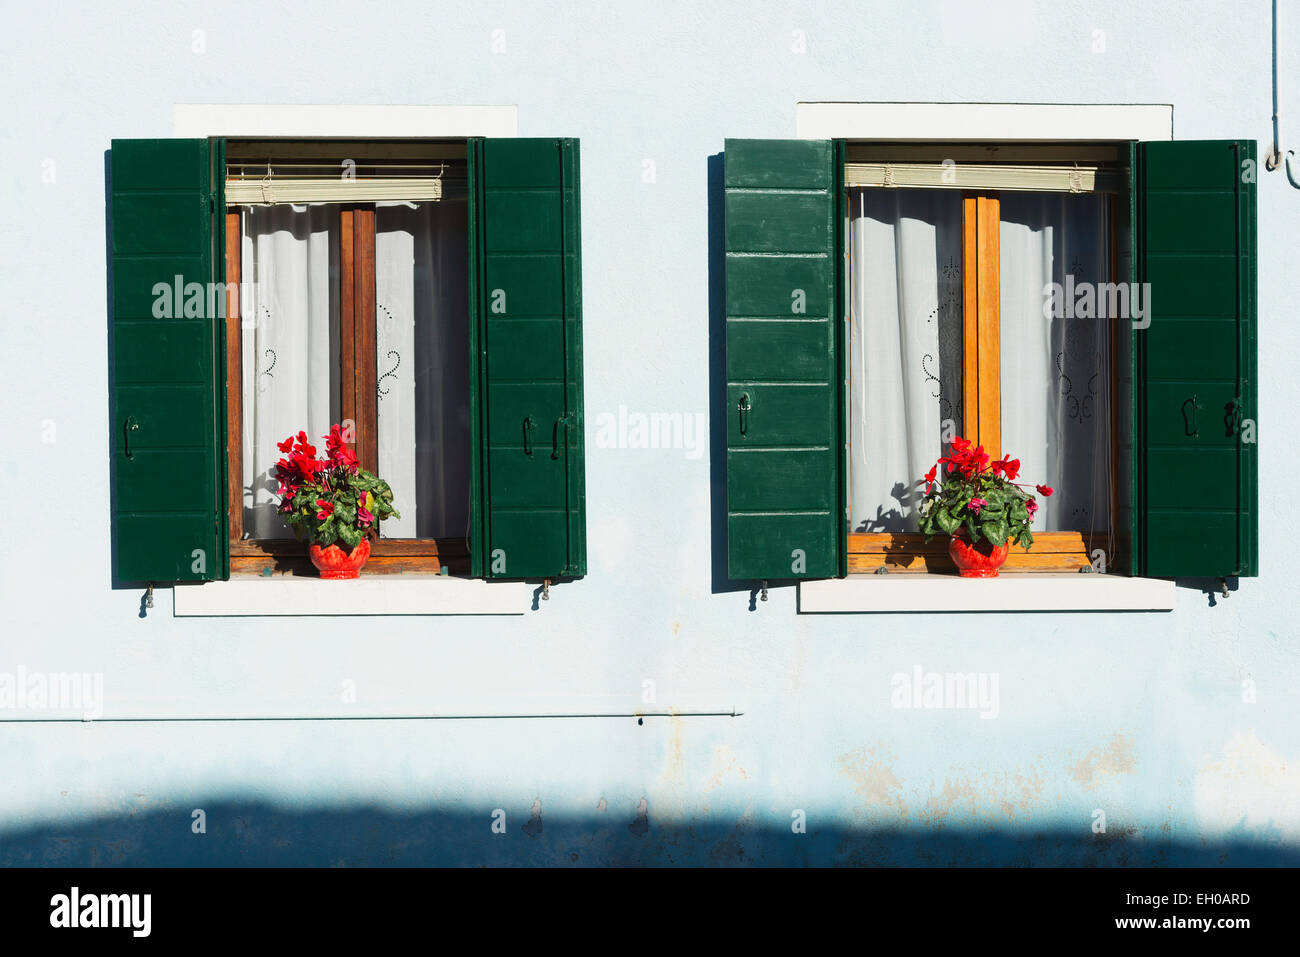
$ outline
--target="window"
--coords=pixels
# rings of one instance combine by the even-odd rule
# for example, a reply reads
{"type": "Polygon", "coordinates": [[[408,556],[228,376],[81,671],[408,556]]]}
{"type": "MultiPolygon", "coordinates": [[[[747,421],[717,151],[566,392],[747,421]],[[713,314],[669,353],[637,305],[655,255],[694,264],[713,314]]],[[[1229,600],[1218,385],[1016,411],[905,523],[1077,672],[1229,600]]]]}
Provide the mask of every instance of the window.
{"type": "Polygon", "coordinates": [[[845,181],[848,220],[849,334],[847,338],[849,571],[932,571],[952,569],[943,540],[927,543],[915,528],[924,475],[958,434],[983,445],[993,458],[1009,451],[1021,460],[1023,476],[1056,488],[1055,497],[1042,499],[1033,549],[1013,549],[1007,570],[1074,571],[1115,554],[1115,501],[1112,340],[1109,322],[1043,315],[1046,288],[1109,288],[1118,278],[1116,212],[1121,206],[1118,147],[1020,147],[849,147],[845,181]]]}
{"type": "Polygon", "coordinates": [[[273,444],[299,428],[319,436],[334,421],[352,425],[358,457],[394,485],[403,519],[383,524],[368,571],[451,571],[476,577],[549,580],[585,574],[578,146],[576,140],[471,138],[457,141],[115,140],[112,149],[112,319],[115,578],[120,582],[202,581],[299,565],[305,546],[287,538],[272,511],[267,475],[279,453],[273,444]]]}
{"type": "Polygon", "coordinates": [[[732,579],[818,578],[873,571],[945,571],[945,544],[915,534],[916,482],[956,433],[1021,457],[1026,476],[1066,491],[1039,514],[1032,550],[1013,549],[1007,570],[1065,571],[1088,567],[1101,555],[1107,571],[1169,577],[1255,574],[1255,444],[1245,427],[1254,410],[1254,219],[1253,144],[1238,142],[1074,144],[856,144],[824,140],[728,140],[725,155],[727,506],[729,568],[732,579]],[[1097,293],[1123,310],[1099,319],[1097,293]],[[1090,306],[1068,297],[1087,286],[1090,306]]]}
{"type": "Polygon", "coordinates": [[[310,437],[320,437],[341,421],[362,465],[390,482],[402,517],[381,523],[368,566],[372,572],[450,569],[467,573],[470,490],[468,223],[464,143],[231,142],[226,145],[226,276],[243,278],[227,307],[227,428],[241,439],[229,445],[231,567],[234,572],[306,567],[302,549],[278,513],[274,464],[280,456],[275,443],[305,426],[310,437]],[[353,200],[364,190],[391,198],[371,202],[295,202],[305,196],[353,200]]]}

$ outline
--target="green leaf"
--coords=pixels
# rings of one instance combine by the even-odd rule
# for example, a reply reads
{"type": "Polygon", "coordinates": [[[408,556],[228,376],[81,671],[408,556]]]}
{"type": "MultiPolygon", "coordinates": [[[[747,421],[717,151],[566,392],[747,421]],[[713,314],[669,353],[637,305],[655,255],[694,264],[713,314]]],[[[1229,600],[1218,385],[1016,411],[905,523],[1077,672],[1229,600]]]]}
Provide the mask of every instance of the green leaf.
{"type": "Polygon", "coordinates": [[[947,534],[953,534],[961,523],[959,518],[953,514],[946,508],[941,507],[934,510],[935,522],[942,531],[947,534]]]}
{"type": "Polygon", "coordinates": [[[998,518],[983,523],[981,529],[985,538],[996,547],[1005,544],[1010,536],[1010,529],[1005,519],[998,518]]]}
{"type": "Polygon", "coordinates": [[[325,546],[335,543],[338,538],[338,526],[332,517],[323,521],[318,527],[313,537],[318,545],[325,546]]]}
{"type": "Polygon", "coordinates": [[[340,527],[338,531],[339,537],[346,546],[347,550],[350,551],[358,545],[363,536],[363,532],[352,525],[348,524],[340,527]]]}

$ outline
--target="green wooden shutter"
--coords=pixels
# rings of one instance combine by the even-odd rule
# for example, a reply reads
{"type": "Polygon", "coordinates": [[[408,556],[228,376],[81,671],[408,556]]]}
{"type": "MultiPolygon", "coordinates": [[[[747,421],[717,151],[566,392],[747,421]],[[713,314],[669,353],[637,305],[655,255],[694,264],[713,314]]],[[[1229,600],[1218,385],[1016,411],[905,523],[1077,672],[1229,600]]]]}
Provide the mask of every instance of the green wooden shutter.
{"type": "Polygon", "coordinates": [[[1150,283],[1150,327],[1135,330],[1135,567],[1139,574],[1162,577],[1257,575],[1256,222],[1255,147],[1254,141],[1184,141],[1139,144],[1137,155],[1137,268],[1139,281],[1150,283]]]}
{"type": "Polygon", "coordinates": [[[492,578],[549,578],[582,576],[586,571],[584,448],[582,378],[579,148],[577,139],[488,139],[470,142],[471,238],[471,412],[472,446],[471,561],[474,574],[492,578]]]}
{"type": "Polygon", "coordinates": [[[123,583],[207,580],[225,576],[226,554],[220,543],[218,412],[213,378],[218,321],[209,308],[208,285],[213,279],[212,212],[214,201],[207,140],[113,140],[111,151],[112,359],[112,397],[113,515],[116,580],[123,583]],[[198,283],[202,307],[193,299],[187,316],[185,285],[198,283]],[[174,290],[178,275],[182,291],[180,312],[176,315],[174,290]],[[159,315],[170,305],[172,316],[159,315]]]}
{"type": "Polygon", "coordinates": [[[841,202],[842,161],[837,143],[813,140],[728,140],[725,145],[724,178],[726,343],[727,515],[728,566],[731,579],[780,579],[830,577],[845,574],[845,528],[843,478],[842,249],[841,202]]]}

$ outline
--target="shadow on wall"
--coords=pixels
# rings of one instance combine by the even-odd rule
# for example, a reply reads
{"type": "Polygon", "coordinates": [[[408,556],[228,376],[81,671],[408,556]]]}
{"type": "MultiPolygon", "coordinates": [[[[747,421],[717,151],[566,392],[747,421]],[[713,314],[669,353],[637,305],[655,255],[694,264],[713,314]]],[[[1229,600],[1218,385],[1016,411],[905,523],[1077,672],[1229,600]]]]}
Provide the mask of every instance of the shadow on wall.
{"type": "MultiPolygon", "coordinates": [[[[114,294],[114,279],[112,239],[112,168],[111,149],[103,152],[104,194],[104,246],[106,289],[106,377],[107,389],[105,400],[110,426],[110,438],[106,452],[108,467],[110,508],[110,588],[116,589],[135,584],[119,581],[117,573],[118,565],[117,542],[117,465],[112,437],[115,433],[114,425],[116,413],[114,398],[115,387],[114,294]]],[[[143,597],[140,617],[144,617],[143,597]]]]}
{"type": "Polygon", "coordinates": [[[1193,866],[1300,867],[1300,849],[1239,839],[1217,842],[1182,842],[1117,831],[1106,834],[1049,831],[859,829],[808,822],[807,833],[795,835],[790,827],[711,821],[658,823],[652,809],[608,807],[581,818],[547,814],[542,806],[505,809],[505,834],[493,833],[493,809],[403,812],[371,808],[294,811],[266,804],[240,804],[197,801],[194,806],[203,809],[206,833],[193,833],[193,807],[148,811],[0,833],[0,864],[7,866],[668,866],[676,865],[739,866],[1193,866]]]}
{"type": "Polygon", "coordinates": [[[711,590],[713,594],[752,590],[753,582],[732,582],[728,576],[727,531],[727,436],[725,343],[726,338],[724,206],[723,153],[707,157],[709,363],[711,590]]]}

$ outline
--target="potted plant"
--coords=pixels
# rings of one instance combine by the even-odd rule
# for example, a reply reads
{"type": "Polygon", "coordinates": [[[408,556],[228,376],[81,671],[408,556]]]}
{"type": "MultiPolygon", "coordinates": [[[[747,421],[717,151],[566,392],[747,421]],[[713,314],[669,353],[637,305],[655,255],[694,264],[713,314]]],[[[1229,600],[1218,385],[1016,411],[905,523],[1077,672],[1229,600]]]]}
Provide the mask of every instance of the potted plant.
{"type": "MultiPolygon", "coordinates": [[[[969,440],[958,436],[952,441],[950,454],[940,458],[925,476],[925,493],[921,502],[919,526],[927,541],[938,533],[949,534],[949,552],[962,577],[994,578],[1007,557],[1010,541],[1029,549],[1034,539],[1030,527],[1038,508],[1037,499],[1016,480],[1021,462],[1008,456],[992,461],[982,446],[973,447],[969,440]]],[[[1053,495],[1053,488],[1038,484],[1035,490],[1044,497],[1053,495]]]]}
{"type": "Polygon", "coordinates": [[[278,444],[279,450],[287,456],[277,463],[276,476],[280,484],[281,503],[278,509],[299,539],[310,541],[309,557],[324,579],[356,579],[370,554],[370,538],[376,536],[378,521],[401,516],[393,506],[393,494],[389,484],[359,467],[357,457],[346,445],[341,426],[335,424],[326,438],[326,459],[316,459],[317,448],[309,443],[303,430],[278,444]]]}

